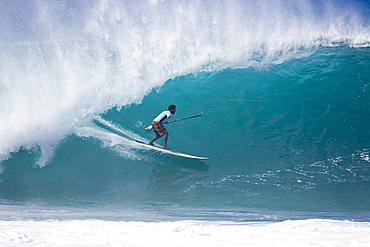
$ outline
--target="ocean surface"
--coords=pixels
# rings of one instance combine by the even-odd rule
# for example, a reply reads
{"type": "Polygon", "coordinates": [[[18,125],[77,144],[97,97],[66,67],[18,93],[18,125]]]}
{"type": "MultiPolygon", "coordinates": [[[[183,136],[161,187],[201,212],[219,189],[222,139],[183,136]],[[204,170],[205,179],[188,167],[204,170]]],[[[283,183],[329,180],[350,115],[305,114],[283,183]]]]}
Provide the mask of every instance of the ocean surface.
{"type": "MultiPolygon", "coordinates": [[[[330,1],[308,0],[214,1],[121,1],[117,0],[95,1],[9,1],[1,0],[0,5],[0,178],[0,243],[5,246],[85,246],[188,246],[197,243],[202,246],[244,246],[248,243],[254,246],[312,246],[369,246],[370,238],[370,3],[364,0],[330,1]],[[205,161],[182,158],[146,149],[136,144],[133,140],[149,142],[155,133],[142,129],[171,104],[178,106],[172,120],[203,114],[199,117],[167,124],[169,135],[168,147],[176,151],[210,158],[205,161]],[[159,236],[167,242],[157,242],[159,236]]],[[[155,145],[164,145],[161,138],[155,145]]]]}

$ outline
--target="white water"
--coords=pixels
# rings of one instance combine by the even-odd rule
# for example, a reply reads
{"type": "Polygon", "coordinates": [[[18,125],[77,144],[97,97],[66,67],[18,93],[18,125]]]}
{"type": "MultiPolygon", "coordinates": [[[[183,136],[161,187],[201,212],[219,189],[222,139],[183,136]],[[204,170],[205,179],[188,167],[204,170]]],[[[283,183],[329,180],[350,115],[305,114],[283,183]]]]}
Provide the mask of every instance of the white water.
{"type": "Polygon", "coordinates": [[[91,247],[114,246],[137,247],[148,246],[172,247],[177,246],[210,246],[214,247],[221,246],[248,246],[259,247],[273,246],[278,247],[297,246],[304,247],[308,246],[337,247],[363,247],[370,246],[370,223],[310,219],[312,220],[285,221],[278,223],[253,222],[247,223],[223,222],[186,221],[164,222],[119,222],[92,220],[76,221],[0,221],[0,245],[10,247],[39,246],[87,246],[91,247]]]}

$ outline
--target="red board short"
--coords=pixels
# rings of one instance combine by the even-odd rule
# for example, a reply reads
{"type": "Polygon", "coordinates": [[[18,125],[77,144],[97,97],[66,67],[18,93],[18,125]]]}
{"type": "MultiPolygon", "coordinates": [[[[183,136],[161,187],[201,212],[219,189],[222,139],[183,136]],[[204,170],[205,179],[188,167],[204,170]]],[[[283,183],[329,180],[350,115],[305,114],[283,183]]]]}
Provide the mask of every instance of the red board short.
{"type": "Polygon", "coordinates": [[[160,122],[153,121],[152,123],[153,129],[156,134],[156,135],[161,136],[162,136],[166,134],[168,134],[168,133],[166,129],[163,125],[164,124],[158,123],[160,122]]]}

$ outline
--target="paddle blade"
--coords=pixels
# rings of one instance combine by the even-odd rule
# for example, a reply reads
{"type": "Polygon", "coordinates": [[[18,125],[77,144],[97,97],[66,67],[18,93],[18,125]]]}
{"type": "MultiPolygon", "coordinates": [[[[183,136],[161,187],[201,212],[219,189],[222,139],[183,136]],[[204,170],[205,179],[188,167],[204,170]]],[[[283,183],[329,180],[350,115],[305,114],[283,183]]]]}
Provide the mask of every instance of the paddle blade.
{"type": "Polygon", "coordinates": [[[144,127],[144,130],[149,130],[153,128],[152,125],[148,125],[144,127]]]}

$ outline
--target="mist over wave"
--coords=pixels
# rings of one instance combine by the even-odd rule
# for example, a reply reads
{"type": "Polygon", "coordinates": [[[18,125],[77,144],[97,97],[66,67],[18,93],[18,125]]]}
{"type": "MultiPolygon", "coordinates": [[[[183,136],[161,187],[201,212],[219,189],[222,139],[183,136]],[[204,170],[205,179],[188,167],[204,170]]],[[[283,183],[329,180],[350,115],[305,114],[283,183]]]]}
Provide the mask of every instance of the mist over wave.
{"type": "MultiPolygon", "coordinates": [[[[94,127],[93,120],[95,116],[115,107],[119,108],[141,103],[144,97],[164,85],[166,81],[189,74],[198,74],[203,71],[219,71],[223,69],[249,68],[266,69],[289,60],[311,56],[319,47],[345,46],[354,47],[368,47],[370,42],[369,29],[369,7],[366,1],[301,1],[294,3],[287,1],[134,1],[95,1],[91,3],[64,1],[52,2],[39,0],[31,1],[3,2],[1,6],[1,18],[0,31],[4,34],[0,39],[0,120],[2,124],[0,131],[0,160],[8,159],[22,148],[40,154],[37,165],[42,167],[50,161],[58,144],[68,136],[94,127]],[[22,11],[17,7],[22,3],[30,11],[22,11]]],[[[93,132],[81,135],[92,136],[93,132]]]]}

